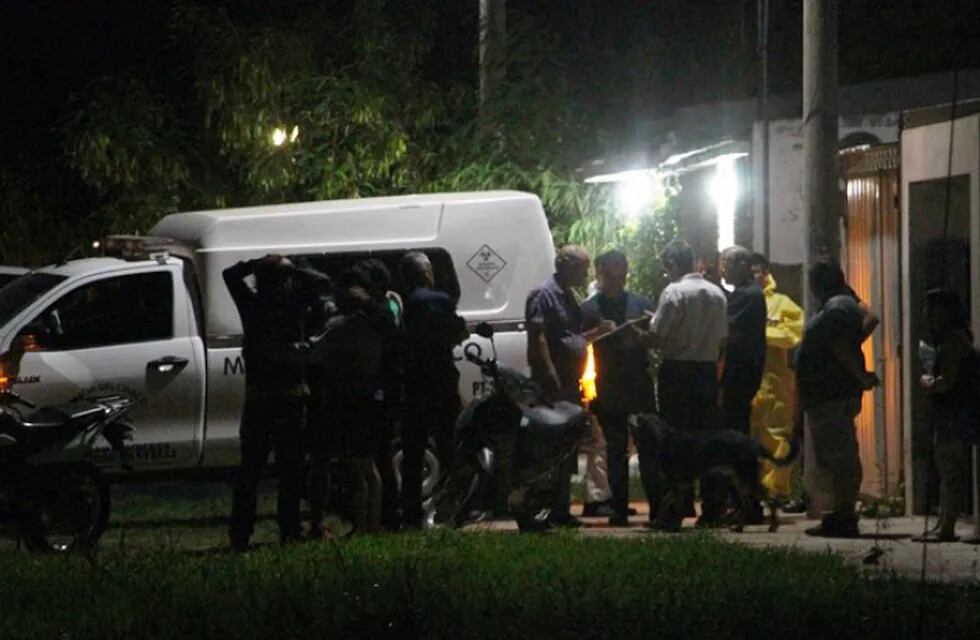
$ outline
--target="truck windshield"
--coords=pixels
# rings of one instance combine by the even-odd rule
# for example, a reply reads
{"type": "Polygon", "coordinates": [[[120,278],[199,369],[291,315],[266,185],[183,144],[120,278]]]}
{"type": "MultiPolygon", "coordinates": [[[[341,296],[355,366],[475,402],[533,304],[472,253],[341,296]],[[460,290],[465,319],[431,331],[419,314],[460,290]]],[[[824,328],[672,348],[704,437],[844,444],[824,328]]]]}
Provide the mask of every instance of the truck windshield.
{"type": "Polygon", "coordinates": [[[66,276],[41,273],[30,273],[16,279],[0,289],[0,330],[13,318],[39,298],[58,284],[66,279],[66,276]]]}

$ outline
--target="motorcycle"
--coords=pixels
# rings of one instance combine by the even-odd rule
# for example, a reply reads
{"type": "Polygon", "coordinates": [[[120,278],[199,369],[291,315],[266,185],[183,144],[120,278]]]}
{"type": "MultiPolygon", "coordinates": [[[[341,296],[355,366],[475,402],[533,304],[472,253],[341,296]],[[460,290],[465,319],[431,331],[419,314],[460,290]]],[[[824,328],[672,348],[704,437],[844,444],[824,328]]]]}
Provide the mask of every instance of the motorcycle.
{"type": "Polygon", "coordinates": [[[103,437],[117,454],[124,469],[130,468],[124,443],[131,438],[133,427],[124,420],[134,401],[120,395],[102,395],[59,406],[38,408],[10,389],[0,389],[0,525],[13,529],[30,551],[61,553],[93,549],[107,527],[110,507],[109,488],[105,478],[89,457],[98,440],[103,437]]]}
{"type": "Polygon", "coordinates": [[[463,411],[457,423],[455,454],[450,468],[434,491],[431,525],[457,527],[466,523],[472,505],[482,489],[493,483],[496,490],[505,492],[508,506],[522,533],[549,529],[548,514],[564,479],[561,473],[562,463],[575,453],[578,443],[589,431],[587,415],[580,405],[564,401],[549,403],[544,401],[540,388],[527,376],[498,362],[491,324],[479,323],[475,333],[490,341],[494,356],[484,359],[479,343],[469,343],[464,349],[465,360],[479,367],[489,391],[475,398],[463,411]]]}

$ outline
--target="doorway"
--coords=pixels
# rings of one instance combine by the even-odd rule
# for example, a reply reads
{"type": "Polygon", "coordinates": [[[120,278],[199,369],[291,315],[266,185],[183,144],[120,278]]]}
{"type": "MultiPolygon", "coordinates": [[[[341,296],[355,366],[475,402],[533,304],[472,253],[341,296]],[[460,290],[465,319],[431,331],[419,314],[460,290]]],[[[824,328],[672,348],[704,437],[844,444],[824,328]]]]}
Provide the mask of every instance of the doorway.
{"type": "MultiPolygon", "coordinates": [[[[978,103],[963,103],[956,112],[964,114],[951,123],[951,107],[943,106],[904,113],[901,145],[903,204],[903,261],[908,277],[903,280],[905,306],[903,333],[908,355],[904,375],[904,442],[907,512],[922,514],[928,504],[935,505],[935,491],[935,477],[932,473],[928,400],[919,388],[918,380],[923,371],[917,355],[919,341],[926,338],[921,311],[924,294],[931,288],[942,286],[957,292],[969,309],[974,333],[980,330],[980,288],[977,284],[980,274],[980,120],[978,103]]],[[[975,467],[972,476],[974,501],[980,487],[975,467]]],[[[977,466],[977,453],[974,447],[973,466],[977,466]]]]}

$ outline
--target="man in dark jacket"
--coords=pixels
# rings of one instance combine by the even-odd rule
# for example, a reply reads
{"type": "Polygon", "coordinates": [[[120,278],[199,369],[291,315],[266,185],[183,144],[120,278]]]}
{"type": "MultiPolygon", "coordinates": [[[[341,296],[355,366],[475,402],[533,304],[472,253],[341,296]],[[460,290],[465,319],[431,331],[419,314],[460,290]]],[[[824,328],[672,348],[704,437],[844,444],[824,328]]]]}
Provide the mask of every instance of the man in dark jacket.
{"type": "Polygon", "coordinates": [[[750,434],[751,403],[759,389],[765,364],[766,344],[767,308],[763,291],[753,277],[751,269],[752,253],[743,247],[733,245],[721,254],[721,271],[726,282],[735,288],[727,297],[728,335],[724,353],[724,369],[721,382],[723,427],[746,434],[750,434]]]}
{"type": "Polygon", "coordinates": [[[402,284],[406,293],[404,300],[404,400],[402,430],[402,486],[401,499],[404,523],[407,527],[418,528],[422,525],[422,476],[424,452],[430,435],[434,438],[441,467],[448,470],[452,462],[456,421],[462,406],[458,388],[459,374],[453,358],[453,348],[469,336],[465,322],[456,312],[456,302],[446,293],[434,290],[435,280],[432,265],[425,253],[411,252],[403,256],[399,264],[402,284]]]}
{"type": "Polygon", "coordinates": [[[832,480],[833,492],[833,511],[825,516],[819,526],[806,530],[809,535],[832,537],[857,537],[859,532],[855,507],[862,479],[862,471],[854,420],[860,411],[862,394],[879,384],[876,375],[866,370],[862,344],[878,322],[847,285],[841,267],[831,258],[821,258],[808,269],[810,289],[821,305],[820,311],[807,322],[797,357],[797,375],[800,403],[808,423],[808,446],[812,446],[817,466],[825,471],[832,480]]]}
{"type": "MultiPolygon", "coordinates": [[[[725,346],[723,370],[721,382],[722,401],[721,406],[723,428],[749,435],[751,430],[751,412],[752,402],[760,387],[765,366],[766,344],[765,338],[768,314],[764,293],[754,278],[751,270],[752,252],[740,246],[731,246],[721,253],[721,273],[727,283],[735,288],[727,296],[728,338],[725,346]]],[[[761,522],[763,516],[761,505],[753,503],[746,517],[749,522],[761,522]]],[[[727,481],[732,504],[741,505],[733,486],[727,481]]]]}
{"type": "MultiPolygon", "coordinates": [[[[631,414],[655,410],[655,391],[650,375],[645,333],[635,324],[632,328],[623,328],[595,343],[597,378],[597,397],[593,407],[605,435],[613,514],[609,520],[614,527],[628,525],[628,419],[631,414]]],[[[648,299],[625,290],[628,267],[627,256],[620,251],[613,250],[596,257],[597,292],[582,305],[583,330],[587,332],[596,328],[604,321],[611,321],[619,328],[627,322],[648,318],[654,306],[648,299]]],[[[638,442],[641,479],[646,493],[651,496],[659,495],[657,488],[657,471],[642,444],[638,442]]]]}
{"type": "Polygon", "coordinates": [[[243,331],[242,352],[246,367],[246,391],[240,431],[241,445],[241,465],[234,492],[229,535],[232,549],[247,550],[256,515],[257,486],[270,451],[274,450],[279,474],[277,516],[282,542],[297,541],[300,536],[300,503],[302,488],[303,433],[309,391],[306,381],[304,363],[278,357],[290,352],[294,343],[305,338],[305,320],[316,299],[317,283],[329,282],[326,276],[311,270],[297,268],[284,256],[270,254],[261,259],[238,263],[223,272],[224,280],[240,314],[243,331]],[[254,277],[254,289],[246,282],[249,276],[254,277]]]}
{"type": "Polygon", "coordinates": [[[398,422],[396,412],[403,400],[403,338],[400,328],[402,317],[402,300],[391,288],[391,275],[385,264],[378,259],[373,258],[357,263],[355,271],[360,273],[375,304],[371,314],[372,325],[382,340],[383,350],[383,379],[380,399],[382,424],[375,442],[375,461],[382,484],[382,525],[385,529],[394,531],[401,527],[397,480],[393,464],[392,442],[396,434],[394,428],[398,422]]]}

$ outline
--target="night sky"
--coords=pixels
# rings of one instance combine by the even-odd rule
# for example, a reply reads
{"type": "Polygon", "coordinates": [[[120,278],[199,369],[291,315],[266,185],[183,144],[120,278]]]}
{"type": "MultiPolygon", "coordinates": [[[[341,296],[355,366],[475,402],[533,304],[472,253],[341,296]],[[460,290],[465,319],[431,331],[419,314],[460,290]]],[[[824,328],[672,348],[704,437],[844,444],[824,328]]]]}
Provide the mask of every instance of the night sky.
{"type": "MultiPolygon", "coordinates": [[[[58,149],[51,129],[64,112],[70,96],[96,78],[121,71],[145,73],[161,64],[167,41],[169,0],[5,0],[0,5],[0,60],[3,90],[0,161],[8,162],[24,156],[42,158],[58,149]]],[[[509,0],[509,19],[514,24],[529,16],[542,20],[552,29],[559,29],[579,49],[590,45],[628,47],[635,29],[642,30],[662,43],[664,62],[670,73],[656,86],[636,86],[629,92],[641,111],[664,113],[679,105],[747,96],[754,88],[755,0],[509,0]],[[594,37],[597,32],[611,35],[606,39],[594,37]]],[[[980,66],[980,3],[976,0],[841,0],[840,72],[843,83],[980,66]]],[[[771,0],[771,72],[774,92],[796,90],[800,85],[802,0],[771,0]]],[[[447,31],[443,49],[464,48],[456,58],[468,63],[475,38],[459,32],[459,24],[475,24],[476,0],[431,0],[454,18],[444,20],[447,31]]],[[[273,0],[243,0],[232,3],[254,11],[291,4],[273,0]]],[[[337,2],[340,11],[354,0],[337,2]]]]}

